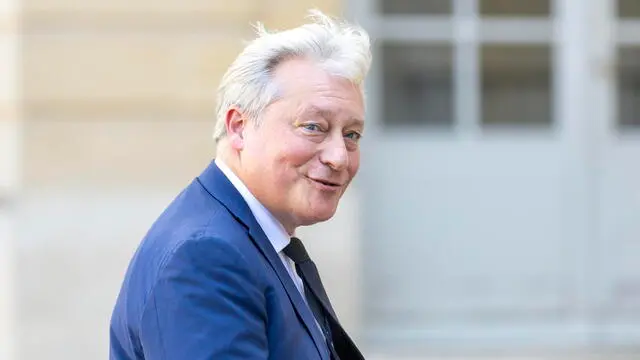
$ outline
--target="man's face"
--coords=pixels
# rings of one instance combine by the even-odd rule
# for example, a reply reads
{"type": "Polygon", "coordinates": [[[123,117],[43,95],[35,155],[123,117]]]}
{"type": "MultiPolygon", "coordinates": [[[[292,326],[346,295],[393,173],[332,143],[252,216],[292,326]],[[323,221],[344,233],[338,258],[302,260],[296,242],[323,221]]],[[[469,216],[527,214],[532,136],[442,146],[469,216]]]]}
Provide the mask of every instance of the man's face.
{"type": "Polygon", "coordinates": [[[361,91],[347,80],[329,75],[315,64],[306,60],[294,59],[283,63],[275,70],[274,79],[280,90],[280,98],[269,106],[262,115],[260,126],[247,125],[244,129],[243,147],[240,153],[240,164],[247,186],[260,202],[279,219],[290,233],[297,226],[309,225],[330,219],[335,213],[339,200],[359,168],[359,141],[364,125],[364,107],[361,91]]]}

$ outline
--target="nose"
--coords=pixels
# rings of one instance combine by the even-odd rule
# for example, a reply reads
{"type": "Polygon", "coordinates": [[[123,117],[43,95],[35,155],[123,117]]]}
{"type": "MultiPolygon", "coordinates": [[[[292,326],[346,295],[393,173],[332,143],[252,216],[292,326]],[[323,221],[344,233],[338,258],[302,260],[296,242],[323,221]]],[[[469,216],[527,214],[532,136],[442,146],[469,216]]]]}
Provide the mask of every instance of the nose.
{"type": "Polygon", "coordinates": [[[347,150],[344,139],[341,134],[329,137],[328,137],[323,148],[320,153],[320,161],[335,171],[343,171],[348,165],[349,159],[347,150]]]}

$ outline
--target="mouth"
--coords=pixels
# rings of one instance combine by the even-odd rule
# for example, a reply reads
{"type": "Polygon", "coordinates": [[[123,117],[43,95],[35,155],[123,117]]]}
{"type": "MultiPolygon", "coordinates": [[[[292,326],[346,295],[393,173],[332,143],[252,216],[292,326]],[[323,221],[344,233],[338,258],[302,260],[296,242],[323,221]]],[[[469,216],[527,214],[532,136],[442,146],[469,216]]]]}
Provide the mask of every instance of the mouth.
{"type": "Polygon", "coordinates": [[[330,188],[336,189],[341,187],[343,185],[342,184],[329,180],[306,177],[311,181],[330,188]]]}

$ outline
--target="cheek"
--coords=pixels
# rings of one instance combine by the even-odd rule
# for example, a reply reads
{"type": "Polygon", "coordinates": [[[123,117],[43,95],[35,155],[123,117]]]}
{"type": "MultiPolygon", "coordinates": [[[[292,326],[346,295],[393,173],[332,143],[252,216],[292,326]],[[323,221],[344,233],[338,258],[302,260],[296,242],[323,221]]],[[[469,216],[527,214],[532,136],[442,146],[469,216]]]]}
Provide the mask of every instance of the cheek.
{"type": "Polygon", "coordinates": [[[279,162],[288,167],[293,168],[300,168],[304,166],[314,158],[317,151],[317,144],[311,142],[304,139],[292,139],[286,142],[283,142],[279,152],[279,162]]]}
{"type": "Polygon", "coordinates": [[[349,165],[348,170],[350,177],[354,177],[358,171],[360,163],[360,156],[359,151],[355,151],[351,153],[350,152],[349,165]]]}

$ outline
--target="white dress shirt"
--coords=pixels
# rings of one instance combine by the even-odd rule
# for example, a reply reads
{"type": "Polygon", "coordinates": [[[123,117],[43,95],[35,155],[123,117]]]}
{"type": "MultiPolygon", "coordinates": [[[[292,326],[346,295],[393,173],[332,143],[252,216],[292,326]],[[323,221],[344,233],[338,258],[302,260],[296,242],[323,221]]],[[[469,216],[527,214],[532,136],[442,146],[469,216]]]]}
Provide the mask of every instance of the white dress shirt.
{"type": "Polygon", "coordinates": [[[246,186],[226,164],[219,159],[215,159],[215,163],[230,181],[243,197],[257,221],[283,263],[287,271],[293,280],[298,290],[302,295],[302,299],[306,301],[302,279],[297,274],[293,261],[283,253],[283,249],[290,243],[290,236],[279,221],[256,199],[246,186]]]}

